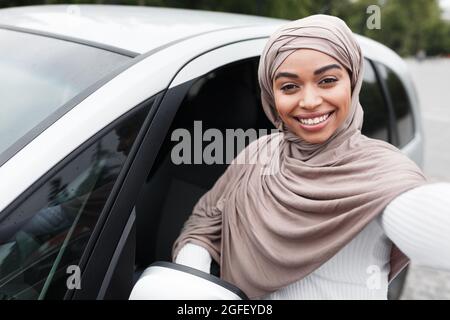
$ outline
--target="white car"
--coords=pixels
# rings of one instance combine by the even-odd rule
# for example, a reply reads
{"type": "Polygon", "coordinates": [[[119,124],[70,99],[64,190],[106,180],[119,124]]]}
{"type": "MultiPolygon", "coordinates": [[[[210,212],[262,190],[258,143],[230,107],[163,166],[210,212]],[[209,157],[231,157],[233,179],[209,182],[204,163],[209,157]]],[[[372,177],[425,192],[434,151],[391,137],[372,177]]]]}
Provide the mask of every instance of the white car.
{"type": "MultiPolygon", "coordinates": [[[[199,197],[209,189],[226,168],[226,163],[173,164],[170,157],[174,143],[171,133],[179,127],[195,134],[194,121],[201,121],[202,129],[272,128],[261,107],[257,74],[259,56],[268,38],[285,20],[225,13],[163,8],[92,5],[70,6],[56,5],[11,8],[0,10],[0,227],[0,299],[127,299],[141,271],[156,261],[169,261],[172,244],[199,197]]],[[[404,61],[390,49],[370,39],[357,36],[366,58],[364,81],[360,99],[365,111],[363,134],[388,141],[401,149],[421,167],[423,156],[423,136],[417,97],[404,61]]]]}

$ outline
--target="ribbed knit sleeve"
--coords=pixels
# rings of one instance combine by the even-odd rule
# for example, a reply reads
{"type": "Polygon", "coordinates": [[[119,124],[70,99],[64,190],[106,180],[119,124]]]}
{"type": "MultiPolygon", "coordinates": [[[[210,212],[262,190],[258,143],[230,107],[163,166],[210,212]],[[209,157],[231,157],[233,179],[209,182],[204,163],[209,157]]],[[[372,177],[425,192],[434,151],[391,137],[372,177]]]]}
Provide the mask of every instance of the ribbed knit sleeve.
{"type": "Polygon", "coordinates": [[[386,235],[414,264],[450,270],[450,183],[440,182],[417,187],[402,194],[393,200],[385,209],[383,213],[379,218],[380,223],[386,235]]]}

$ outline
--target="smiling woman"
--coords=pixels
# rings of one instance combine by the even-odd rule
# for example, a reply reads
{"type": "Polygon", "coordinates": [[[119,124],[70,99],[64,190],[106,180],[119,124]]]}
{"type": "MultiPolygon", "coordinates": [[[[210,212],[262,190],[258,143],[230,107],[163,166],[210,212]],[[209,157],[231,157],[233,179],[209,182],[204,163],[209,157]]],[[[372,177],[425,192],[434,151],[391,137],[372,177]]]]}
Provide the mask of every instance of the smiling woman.
{"type": "Polygon", "coordinates": [[[418,262],[450,268],[450,223],[448,211],[450,192],[450,184],[431,184],[418,166],[398,149],[387,142],[370,138],[362,134],[363,112],[359,97],[364,75],[364,56],[350,29],[339,18],[325,15],[315,15],[287,23],[272,34],[263,50],[259,64],[258,76],[264,113],[280,132],[262,137],[237,156],[213,187],[197,203],[173,247],[173,260],[207,271],[212,257],[220,266],[220,276],[243,290],[252,299],[387,299],[387,286],[408,263],[408,257],[418,262]],[[279,147],[272,151],[271,166],[280,165],[271,175],[263,175],[258,164],[240,165],[242,156],[267,153],[268,145],[274,141],[279,147]]]}

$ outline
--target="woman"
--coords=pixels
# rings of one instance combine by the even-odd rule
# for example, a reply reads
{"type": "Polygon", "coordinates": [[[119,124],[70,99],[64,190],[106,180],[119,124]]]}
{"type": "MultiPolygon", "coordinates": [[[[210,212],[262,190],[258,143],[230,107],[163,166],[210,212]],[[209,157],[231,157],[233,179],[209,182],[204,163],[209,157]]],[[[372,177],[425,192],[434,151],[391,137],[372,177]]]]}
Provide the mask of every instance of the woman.
{"type": "Polygon", "coordinates": [[[212,258],[221,266],[221,278],[238,286],[252,299],[387,299],[387,285],[408,262],[408,257],[417,262],[450,269],[450,184],[430,182],[413,162],[392,145],[361,135],[363,111],[358,99],[363,77],[363,55],[351,31],[340,18],[323,15],[316,15],[286,23],[271,36],[261,56],[258,73],[264,111],[280,132],[259,138],[238,155],[212,188],[199,200],[173,247],[173,260],[208,272],[212,258]]]}

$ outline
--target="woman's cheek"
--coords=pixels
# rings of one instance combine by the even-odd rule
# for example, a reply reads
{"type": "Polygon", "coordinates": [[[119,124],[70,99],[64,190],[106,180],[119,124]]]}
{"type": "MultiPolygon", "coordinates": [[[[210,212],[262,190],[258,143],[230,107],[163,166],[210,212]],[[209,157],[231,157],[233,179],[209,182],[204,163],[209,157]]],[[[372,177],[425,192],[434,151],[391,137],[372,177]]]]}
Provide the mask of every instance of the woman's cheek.
{"type": "Polygon", "coordinates": [[[328,100],[333,102],[332,103],[332,104],[340,109],[346,109],[349,103],[350,99],[350,97],[345,87],[337,87],[336,90],[335,90],[328,95],[328,100]]]}
{"type": "Polygon", "coordinates": [[[276,108],[279,113],[286,113],[287,110],[289,105],[289,99],[283,96],[277,96],[279,97],[275,99],[276,108]]]}

